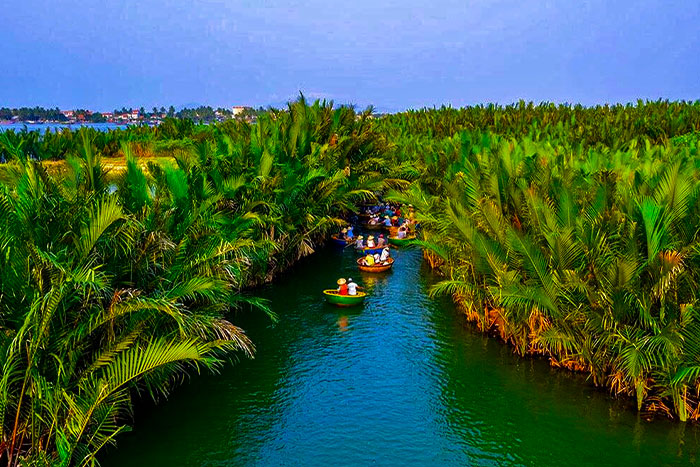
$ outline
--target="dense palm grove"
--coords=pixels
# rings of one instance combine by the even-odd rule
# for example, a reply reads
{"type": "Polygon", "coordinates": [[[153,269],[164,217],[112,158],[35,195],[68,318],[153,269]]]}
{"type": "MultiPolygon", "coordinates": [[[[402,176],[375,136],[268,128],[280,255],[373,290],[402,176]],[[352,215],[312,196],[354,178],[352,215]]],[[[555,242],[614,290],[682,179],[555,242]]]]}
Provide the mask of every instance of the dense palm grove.
{"type": "Polygon", "coordinates": [[[228,358],[252,353],[253,345],[235,324],[234,309],[265,305],[241,292],[245,286],[267,280],[316,247],[340,221],[334,216],[353,209],[369,195],[362,184],[372,185],[371,177],[362,180],[358,171],[345,170],[348,165],[362,166],[360,159],[383,152],[384,138],[374,133],[366,115],[358,117],[352,110],[306,105],[300,101],[284,113],[271,114],[254,126],[241,123],[202,129],[194,138],[170,139],[170,151],[176,163],[140,169],[128,140],[121,146],[128,168],[116,178],[106,173],[90,132],[75,135],[83,144],[68,160],[69,171],[54,177],[18,146],[5,145],[17,161],[7,171],[0,196],[0,417],[0,464],[79,465],[92,463],[100,449],[126,429],[133,396],[147,394],[157,397],[167,394],[186,372],[217,368],[228,358]]]}
{"type": "MultiPolygon", "coordinates": [[[[437,126],[439,110],[392,116],[400,138],[393,164],[413,182],[402,192],[391,193],[392,199],[413,203],[419,210],[427,259],[447,277],[432,290],[434,294],[450,294],[480,330],[499,336],[522,354],[547,355],[553,365],[587,373],[593,383],[636,399],[638,409],[675,416],[683,420],[700,418],[700,316],[698,283],[700,271],[700,147],[698,143],[699,105],[656,103],[630,108],[627,116],[621,106],[617,115],[604,108],[576,109],[535,108],[529,118],[530,131],[518,126],[526,107],[520,106],[504,112],[513,124],[502,136],[491,131],[462,129],[444,138],[403,130],[437,126]],[[562,132],[563,124],[544,126],[542,122],[565,119],[576,113],[582,131],[562,132]],[[619,129],[623,139],[610,140],[620,121],[630,122],[619,129]]],[[[448,119],[469,114],[484,115],[485,109],[444,110],[448,119]]]]}
{"type": "Polygon", "coordinates": [[[0,199],[0,413],[2,463],[70,465],[92,463],[99,450],[127,428],[133,397],[166,395],[186,372],[217,368],[228,358],[252,353],[253,345],[235,324],[235,310],[266,307],[244,291],[245,287],[266,281],[318,247],[344,216],[381,191],[387,198],[411,203],[418,209],[427,260],[445,277],[432,292],[450,295],[480,330],[502,337],[520,353],[547,355],[555,365],[587,373],[593,383],[637,399],[638,408],[688,419],[700,418],[700,310],[697,302],[700,265],[700,104],[657,102],[627,106],[587,108],[549,105],[427,110],[376,118],[347,109],[300,100],[285,110],[262,114],[256,124],[232,121],[210,126],[170,118],[157,128],[133,128],[105,133],[87,130],[52,133],[6,132],[0,135],[0,156],[4,161],[0,199]],[[126,169],[116,174],[104,170],[106,157],[126,158],[126,169]],[[54,174],[40,161],[64,159],[66,169],[54,174]],[[172,158],[172,163],[146,162],[158,154],[172,158]]]}

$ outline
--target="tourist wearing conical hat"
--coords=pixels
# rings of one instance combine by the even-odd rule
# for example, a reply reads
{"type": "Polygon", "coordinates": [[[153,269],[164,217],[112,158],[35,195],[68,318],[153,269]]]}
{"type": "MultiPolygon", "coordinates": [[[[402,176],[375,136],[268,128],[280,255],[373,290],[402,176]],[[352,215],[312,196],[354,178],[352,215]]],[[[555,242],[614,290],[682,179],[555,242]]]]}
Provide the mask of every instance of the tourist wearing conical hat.
{"type": "Polygon", "coordinates": [[[370,235],[367,240],[367,247],[370,248],[374,248],[375,246],[374,236],[372,235],[370,235]]]}
{"type": "Polygon", "coordinates": [[[361,234],[360,236],[358,236],[356,241],[355,244],[355,248],[360,249],[364,248],[364,238],[361,234]]]}
{"type": "Polygon", "coordinates": [[[348,295],[348,288],[346,280],[344,278],[340,278],[337,282],[338,286],[337,292],[341,295],[348,295]]]}

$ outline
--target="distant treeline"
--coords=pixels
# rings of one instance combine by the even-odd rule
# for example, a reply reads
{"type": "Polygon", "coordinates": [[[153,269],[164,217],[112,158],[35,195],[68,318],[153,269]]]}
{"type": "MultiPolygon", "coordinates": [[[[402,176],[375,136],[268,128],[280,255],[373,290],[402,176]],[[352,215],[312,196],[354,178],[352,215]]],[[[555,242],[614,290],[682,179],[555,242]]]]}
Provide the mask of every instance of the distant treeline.
{"type": "Polygon", "coordinates": [[[527,137],[538,140],[545,138],[566,141],[577,141],[585,145],[605,145],[613,148],[620,142],[627,142],[637,138],[646,138],[657,144],[673,137],[700,130],[700,101],[639,101],[634,104],[601,105],[590,107],[579,105],[544,103],[536,105],[532,102],[521,101],[515,104],[504,106],[491,104],[457,108],[424,109],[388,115],[384,120],[388,123],[387,128],[396,137],[403,135],[414,137],[425,136],[435,138],[450,137],[463,130],[491,132],[511,137],[527,137]]]}
{"type": "MultiPolygon", "coordinates": [[[[679,143],[697,139],[700,132],[700,102],[639,101],[635,104],[587,107],[566,105],[521,103],[507,106],[490,105],[461,108],[425,109],[385,115],[375,120],[382,132],[394,141],[403,140],[403,145],[453,136],[464,130],[498,134],[510,138],[526,137],[534,141],[545,141],[554,145],[577,145],[583,148],[604,146],[610,149],[624,149],[632,140],[647,141],[654,144],[679,143]]],[[[88,132],[96,150],[106,157],[120,156],[122,140],[134,143],[138,154],[149,155],[164,145],[173,144],[173,140],[203,141],[222,129],[202,124],[215,121],[216,111],[210,106],[176,112],[171,106],[161,123],[156,127],[133,127],[105,132],[85,128],[80,130],[88,132]]],[[[41,133],[25,130],[7,130],[0,137],[0,161],[8,161],[19,148],[31,158],[38,160],[57,160],[79,152],[82,144],[77,132],[66,129],[41,133]]],[[[249,125],[258,116],[268,112],[273,116],[285,110],[247,108],[236,120],[224,117],[222,125],[249,125]]],[[[130,109],[123,108],[115,113],[128,113],[130,109]]],[[[159,112],[166,109],[152,109],[159,112]]]]}
{"type": "Polygon", "coordinates": [[[37,121],[41,120],[60,121],[67,121],[67,118],[58,107],[51,109],[46,109],[42,107],[32,107],[12,108],[2,107],[0,110],[0,120],[11,120],[16,117],[23,121],[37,121]]]}
{"type": "MultiPolygon", "coordinates": [[[[206,123],[234,117],[233,110],[221,107],[215,108],[208,106],[201,106],[194,108],[184,108],[177,112],[173,105],[167,109],[163,107],[153,107],[150,111],[143,107],[137,109],[124,107],[112,111],[113,116],[124,115],[130,115],[138,109],[138,115],[144,119],[160,119],[165,117],[183,119],[188,119],[198,122],[206,123]]],[[[1,107],[0,112],[0,121],[17,119],[22,122],[35,121],[65,122],[71,120],[58,107],[51,109],[40,107],[25,107],[17,108],[1,107]]],[[[107,120],[105,116],[108,112],[101,112],[84,109],[71,109],[76,119],[80,116],[80,120],[87,122],[99,123],[107,120]]],[[[242,118],[251,118],[264,111],[263,107],[256,108],[246,107],[243,111],[235,116],[242,118]]]]}

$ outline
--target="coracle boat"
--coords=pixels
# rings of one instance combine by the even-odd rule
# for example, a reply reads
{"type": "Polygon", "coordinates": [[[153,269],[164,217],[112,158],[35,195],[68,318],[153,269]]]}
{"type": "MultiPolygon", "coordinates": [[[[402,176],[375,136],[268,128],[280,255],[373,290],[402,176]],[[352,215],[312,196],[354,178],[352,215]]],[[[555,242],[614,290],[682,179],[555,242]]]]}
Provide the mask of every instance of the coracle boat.
{"type": "Polygon", "coordinates": [[[369,266],[363,264],[364,258],[359,258],[357,261],[358,266],[361,271],[367,272],[378,273],[388,271],[393,266],[394,260],[393,258],[389,258],[385,261],[387,264],[380,263],[369,266]]]}
{"type": "Polygon", "coordinates": [[[416,236],[409,236],[411,237],[406,237],[401,239],[396,237],[389,237],[388,240],[389,243],[396,246],[404,246],[408,245],[412,243],[416,240],[416,236]]]}
{"type": "Polygon", "coordinates": [[[361,249],[357,249],[357,251],[366,255],[367,254],[373,254],[371,255],[377,254],[381,254],[382,250],[386,247],[382,246],[377,246],[373,247],[365,247],[361,249]]]}
{"type": "Polygon", "coordinates": [[[328,303],[338,306],[345,307],[354,306],[359,305],[363,303],[367,295],[365,292],[357,291],[357,295],[342,295],[338,293],[336,289],[328,289],[323,291],[324,294],[328,303]]]}
{"type": "Polygon", "coordinates": [[[348,244],[347,240],[344,239],[337,236],[338,235],[335,235],[331,236],[331,242],[336,245],[339,246],[344,246],[348,245],[348,244]]]}

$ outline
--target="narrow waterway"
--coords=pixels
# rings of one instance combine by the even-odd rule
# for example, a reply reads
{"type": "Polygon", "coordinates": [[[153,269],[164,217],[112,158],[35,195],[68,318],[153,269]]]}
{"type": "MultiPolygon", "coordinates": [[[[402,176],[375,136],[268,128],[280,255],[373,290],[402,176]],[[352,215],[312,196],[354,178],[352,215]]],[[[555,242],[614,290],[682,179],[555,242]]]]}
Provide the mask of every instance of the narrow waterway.
{"type": "Polygon", "coordinates": [[[545,361],[517,358],[506,346],[471,331],[448,301],[429,299],[426,292],[432,278],[418,251],[397,251],[394,271],[384,275],[358,274],[353,251],[329,249],[304,260],[276,283],[259,292],[270,300],[280,320],[274,324],[261,315],[251,314],[242,318],[242,324],[257,345],[257,358],[226,367],[218,376],[194,376],[167,400],[155,405],[145,404],[136,411],[135,430],[120,439],[118,449],[106,453],[103,466],[335,465],[682,465],[695,464],[700,442],[700,433],[695,426],[665,421],[645,422],[629,406],[586,384],[582,378],[551,369],[545,361]],[[348,275],[366,286],[372,294],[363,307],[342,310],[325,304],[320,291],[348,275]]]}

